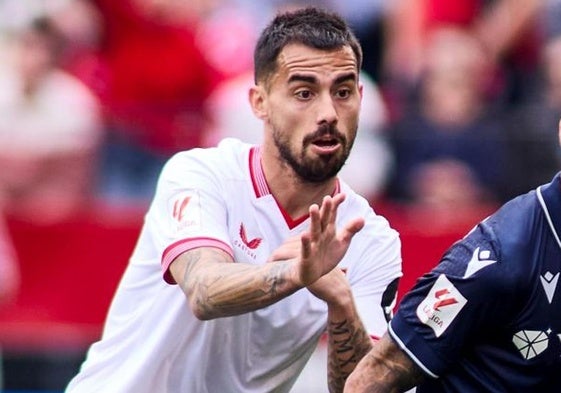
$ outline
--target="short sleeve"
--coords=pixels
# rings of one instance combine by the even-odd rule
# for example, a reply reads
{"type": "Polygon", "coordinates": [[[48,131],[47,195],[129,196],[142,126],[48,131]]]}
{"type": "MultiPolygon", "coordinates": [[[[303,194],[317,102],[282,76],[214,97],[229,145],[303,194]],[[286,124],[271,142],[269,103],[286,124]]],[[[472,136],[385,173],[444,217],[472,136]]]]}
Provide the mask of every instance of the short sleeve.
{"type": "Polygon", "coordinates": [[[436,267],[419,279],[413,289],[403,298],[398,310],[389,327],[390,334],[418,365],[430,376],[437,377],[453,365],[458,354],[477,339],[493,334],[494,329],[503,323],[513,311],[515,281],[516,277],[505,261],[501,261],[499,247],[491,231],[480,225],[469,234],[450,248],[436,267]]]}
{"type": "Polygon", "coordinates": [[[146,219],[154,229],[153,233],[158,247],[161,251],[162,268],[165,280],[169,283],[174,283],[168,270],[171,263],[179,254],[194,248],[207,246],[219,248],[232,255],[232,250],[229,241],[227,226],[227,211],[219,175],[212,166],[205,163],[204,157],[200,157],[194,152],[186,152],[174,156],[165,166],[159,180],[154,200],[148,213],[146,219]]]}

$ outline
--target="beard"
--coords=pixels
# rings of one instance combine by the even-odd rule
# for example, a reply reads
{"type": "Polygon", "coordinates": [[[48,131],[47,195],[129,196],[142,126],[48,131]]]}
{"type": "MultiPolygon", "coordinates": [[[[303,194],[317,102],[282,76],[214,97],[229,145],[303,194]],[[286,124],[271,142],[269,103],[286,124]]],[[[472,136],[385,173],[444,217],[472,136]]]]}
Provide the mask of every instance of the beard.
{"type": "Polygon", "coordinates": [[[299,155],[295,150],[291,149],[289,138],[282,133],[278,128],[273,128],[273,139],[281,157],[294,171],[301,180],[310,183],[321,183],[336,176],[345,163],[349,155],[354,139],[349,142],[345,135],[338,131],[335,126],[326,124],[325,126],[321,126],[312,134],[305,137],[302,149],[299,155]],[[336,153],[313,158],[306,156],[306,151],[313,141],[325,135],[329,135],[335,139],[340,143],[342,148],[336,153]]]}

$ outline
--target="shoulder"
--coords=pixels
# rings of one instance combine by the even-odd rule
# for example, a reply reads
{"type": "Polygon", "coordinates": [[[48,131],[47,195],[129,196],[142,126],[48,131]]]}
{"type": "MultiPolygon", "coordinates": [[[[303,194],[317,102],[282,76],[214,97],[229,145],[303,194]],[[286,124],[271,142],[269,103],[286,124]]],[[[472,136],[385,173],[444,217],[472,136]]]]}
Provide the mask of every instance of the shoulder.
{"type": "Polygon", "coordinates": [[[369,201],[364,197],[356,192],[347,184],[341,181],[340,184],[341,188],[341,192],[345,193],[346,197],[343,213],[344,215],[353,216],[359,216],[365,218],[366,224],[367,227],[372,225],[375,226],[390,227],[389,223],[385,217],[376,213],[369,201]]]}
{"type": "Polygon", "coordinates": [[[531,265],[528,260],[535,246],[535,240],[536,216],[540,214],[540,210],[537,200],[535,190],[516,198],[506,203],[493,214],[474,227],[464,238],[452,245],[444,255],[440,263],[435,269],[436,273],[442,273],[455,279],[468,280],[475,279],[480,289],[487,283],[490,289],[501,292],[510,292],[526,281],[531,265]]]}
{"type": "Polygon", "coordinates": [[[524,251],[527,247],[533,247],[535,231],[543,229],[543,212],[539,203],[536,190],[532,190],[511,200],[503,205],[499,210],[480,224],[483,231],[488,232],[493,235],[499,245],[502,254],[519,254],[524,251]]]}
{"type": "Polygon", "coordinates": [[[238,172],[249,164],[249,156],[252,145],[247,144],[233,138],[229,138],[221,141],[216,147],[200,148],[195,148],[177,153],[169,159],[165,166],[162,173],[164,178],[168,178],[178,176],[185,177],[185,173],[201,172],[208,175],[215,174],[225,176],[238,172]]]}
{"type": "Polygon", "coordinates": [[[389,222],[384,216],[377,214],[368,201],[363,197],[355,192],[347,185],[342,182],[341,190],[346,196],[344,207],[341,212],[341,220],[346,220],[358,217],[364,218],[365,222],[364,228],[355,236],[356,242],[360,244],[364,252],[368,254],[372,252],[372,248],[378,249],[383,248],[391,248],[399,255],[401,247],[398,231],[391,227],[389,222]]]}

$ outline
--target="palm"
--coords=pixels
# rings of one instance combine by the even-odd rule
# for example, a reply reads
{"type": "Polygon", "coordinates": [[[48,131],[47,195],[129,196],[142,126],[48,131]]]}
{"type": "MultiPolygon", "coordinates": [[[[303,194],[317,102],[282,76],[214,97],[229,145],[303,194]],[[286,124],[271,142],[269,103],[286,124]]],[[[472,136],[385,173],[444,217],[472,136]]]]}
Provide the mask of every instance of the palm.
{"type": "Polygon", "coordinates": [[[320,208],[314,204],[310,209],[310,214],[311,222],[309,231],[303,234],[301,238],[301,258],[299,266],[300,270],[299,275],[301,281],[304,286],[311,284],[330,271],[338,264],[345,254],[350,244],[352,238],[363,226],[365,222],[361,219],[356,219],[347,224],[343,230],[338,233],[336,227],[336,220],[338,207],[344,199],[344,194],[339,194],[333,197],[325,197],[320,208]]]}

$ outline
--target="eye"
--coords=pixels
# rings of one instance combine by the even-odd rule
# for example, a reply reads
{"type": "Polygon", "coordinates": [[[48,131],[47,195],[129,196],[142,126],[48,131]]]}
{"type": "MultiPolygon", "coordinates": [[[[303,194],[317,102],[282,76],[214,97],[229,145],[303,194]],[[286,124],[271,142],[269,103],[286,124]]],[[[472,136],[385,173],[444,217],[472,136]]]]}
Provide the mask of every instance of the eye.
{"type": "Polygon", "coordinates": [[[303,100],[307,100],[311,99],[313,94],[312,91],[303,89],[295,92],[296,97],[299,99],[303,100]]]}
{"type": "Polygon", "coordinates": [[[351,89],[347,88],[341,88],[336,91],[336,95],[338,98],[345,99],[351,96],[351,89]]]}

